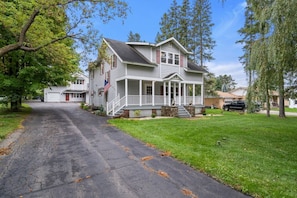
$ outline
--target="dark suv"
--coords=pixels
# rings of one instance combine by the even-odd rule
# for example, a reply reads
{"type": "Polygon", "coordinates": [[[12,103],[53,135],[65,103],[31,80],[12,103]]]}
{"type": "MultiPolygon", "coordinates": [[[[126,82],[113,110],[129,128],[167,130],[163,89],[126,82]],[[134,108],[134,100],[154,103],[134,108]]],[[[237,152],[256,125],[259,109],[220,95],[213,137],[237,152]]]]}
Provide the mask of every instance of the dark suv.
{"type": "Polygon", "coordinates": [[[231,103],[225,104],[223,106],[223,110],[227,111],[232,110],[240,110],[244,111],[246,107],[246,105],[244,101],[232,101],[231,103]]]}

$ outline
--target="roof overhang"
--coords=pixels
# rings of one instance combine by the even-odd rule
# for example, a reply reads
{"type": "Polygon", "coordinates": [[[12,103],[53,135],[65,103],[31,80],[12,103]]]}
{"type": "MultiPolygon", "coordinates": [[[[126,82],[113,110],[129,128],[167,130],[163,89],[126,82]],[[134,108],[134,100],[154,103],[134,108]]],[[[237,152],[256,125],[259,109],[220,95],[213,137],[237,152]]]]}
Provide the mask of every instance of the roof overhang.
{"type": "Polygon", "coordinates": [[[164,45],[165,43],[172,42],[177,46],[178,46],[179,49],[184,53],[188,54],[192,54],[194,53],[190,52],[184,47],[173,37],[170,38],[164,41],[157,44],[156,43],[156,47],[158,47],[164,45]]]}
{"type": "Polygon", "coordinates": [[[194,70],[184,67],[184,69],[186,72],[197,73],[204,74],[208,72],[206,72],[194,70]]]}
{"type": "Polygon", "coordinates": [[[88,91],[86,90],[66,90],[62,92],[65,93],[79,93],[77,94],[85,93],[88,91]]]}

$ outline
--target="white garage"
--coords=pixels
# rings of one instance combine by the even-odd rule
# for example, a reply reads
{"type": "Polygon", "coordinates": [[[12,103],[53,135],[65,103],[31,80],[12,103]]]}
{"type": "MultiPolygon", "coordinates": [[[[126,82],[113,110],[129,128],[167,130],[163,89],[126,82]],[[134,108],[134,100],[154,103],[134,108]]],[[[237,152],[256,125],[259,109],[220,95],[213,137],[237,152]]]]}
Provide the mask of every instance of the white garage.
{"type": "Polygon", "coordinates": [[[45,99],[45,102],[60,102],[60,95],[62,95],[58,92],[48,92],[45,99]]]}

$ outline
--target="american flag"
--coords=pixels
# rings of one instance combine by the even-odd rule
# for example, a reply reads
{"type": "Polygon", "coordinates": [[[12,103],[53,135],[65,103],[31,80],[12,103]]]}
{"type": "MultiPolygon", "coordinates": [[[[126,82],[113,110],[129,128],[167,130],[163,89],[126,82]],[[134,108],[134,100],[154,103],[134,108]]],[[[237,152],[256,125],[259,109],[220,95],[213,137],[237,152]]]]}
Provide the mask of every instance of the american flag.
{"type": "Polygon", "coordinates": [[[104,93],[106,93],[111,86],[109,82],[106,80],[104,80],[104,93]]]}

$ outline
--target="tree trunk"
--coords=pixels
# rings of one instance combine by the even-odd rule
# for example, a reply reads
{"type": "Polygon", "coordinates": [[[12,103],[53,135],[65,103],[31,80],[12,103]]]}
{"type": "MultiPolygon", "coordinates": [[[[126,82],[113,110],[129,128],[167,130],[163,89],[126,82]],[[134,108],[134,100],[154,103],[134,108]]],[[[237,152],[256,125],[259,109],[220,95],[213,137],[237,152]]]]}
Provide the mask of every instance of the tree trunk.
{"type": "Polygon", "coordinates": [[[19,110],[18,101],[11,101],[11,111],[15,112],[19,110]]]}
{"type": "Polygon", "coordinates": [[[267,112],[266,113],[267,117],[270,117],[270,107],[271,109],[270,104],[270,96],[268,88],[268,86],[266,86],[266,98],[267,112]]]}
{"type": "Polygon", "coordinates": [[[284,118],[286,117],[285,115],[284,100],[284,84],[283,71],[282,69],[279,73],[279,116],[280,118],[284,118]]]}

